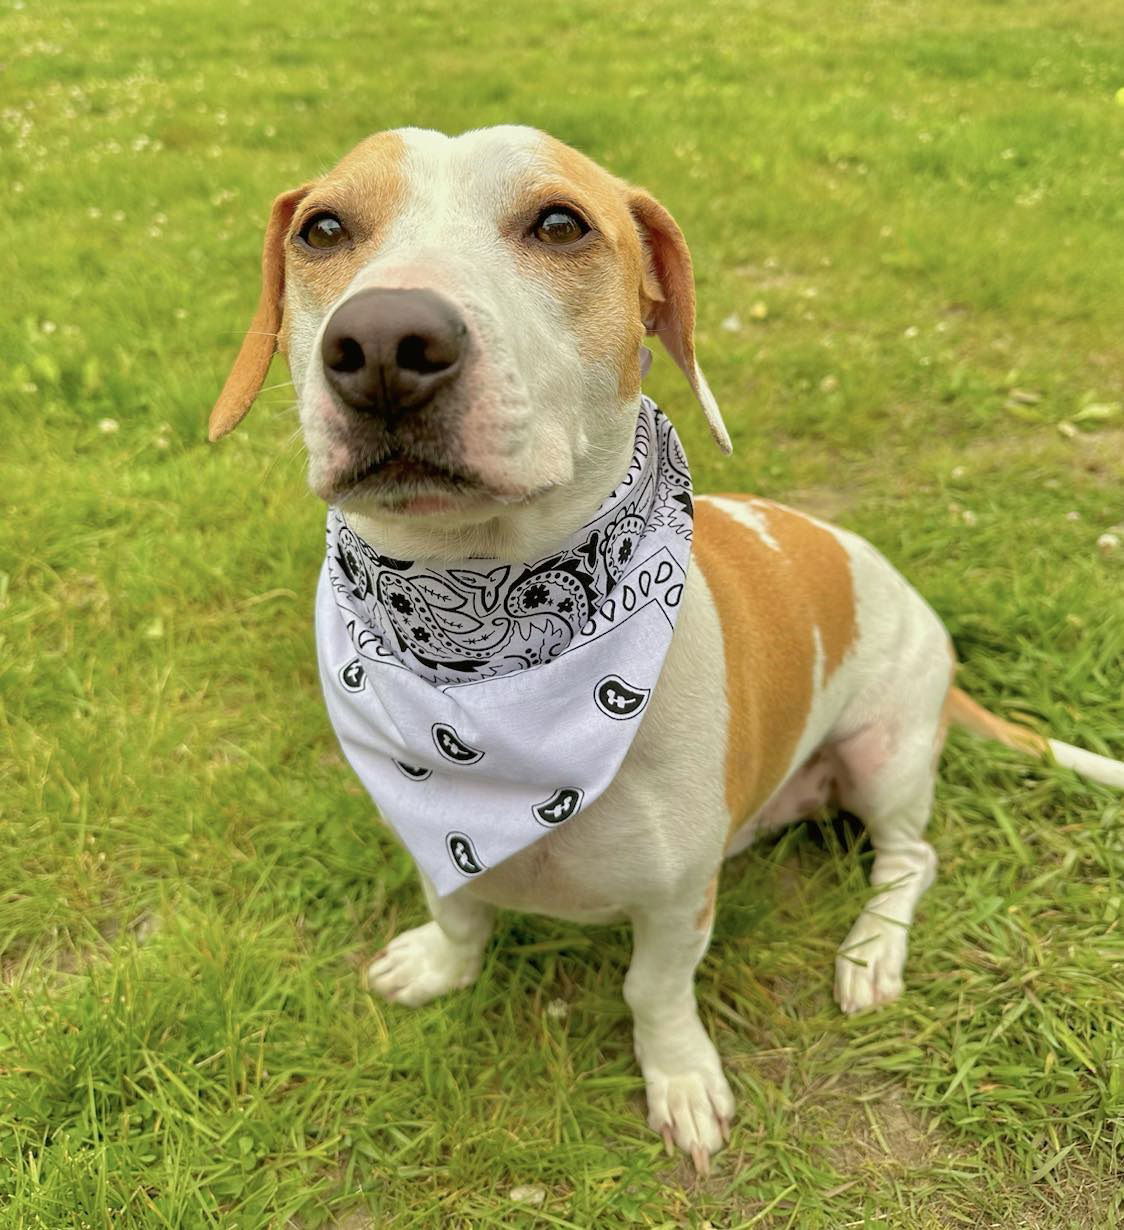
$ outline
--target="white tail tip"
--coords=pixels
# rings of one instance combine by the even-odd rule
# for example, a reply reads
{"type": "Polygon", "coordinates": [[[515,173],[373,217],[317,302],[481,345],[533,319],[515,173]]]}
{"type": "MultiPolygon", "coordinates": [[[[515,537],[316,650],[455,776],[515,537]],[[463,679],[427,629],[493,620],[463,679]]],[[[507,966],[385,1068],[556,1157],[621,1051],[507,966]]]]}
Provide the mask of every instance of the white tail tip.
{"type": "Polygon", "coordinates": [[[1091,780],[1124,790],[1124,763],[1053,739],[1048,739],[1049,747],[1056,762],[1091,780]]]}

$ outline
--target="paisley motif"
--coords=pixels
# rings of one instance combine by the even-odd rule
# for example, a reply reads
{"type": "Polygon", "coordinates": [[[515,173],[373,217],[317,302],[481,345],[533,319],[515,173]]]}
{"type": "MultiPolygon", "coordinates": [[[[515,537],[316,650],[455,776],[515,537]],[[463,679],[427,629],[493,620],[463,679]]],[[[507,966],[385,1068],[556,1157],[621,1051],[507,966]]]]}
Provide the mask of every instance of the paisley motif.
{"type": "Polygon", "coordinates": [[[646,524],[642,516],[626,511],[605,532],[602,548],[606,569],[614,581],[618,580],[631,568],[637,548],[646,528],[646,524]]]}
{"type": "Polygon", "coordinates": [[[340,527],[337,537],[335,558],[341,573],[350,583],[352,596],[358,599],[364,599],[372,589],[371,578],[365,563],[362,549],[363,543],[346,525],[340,527]]]}

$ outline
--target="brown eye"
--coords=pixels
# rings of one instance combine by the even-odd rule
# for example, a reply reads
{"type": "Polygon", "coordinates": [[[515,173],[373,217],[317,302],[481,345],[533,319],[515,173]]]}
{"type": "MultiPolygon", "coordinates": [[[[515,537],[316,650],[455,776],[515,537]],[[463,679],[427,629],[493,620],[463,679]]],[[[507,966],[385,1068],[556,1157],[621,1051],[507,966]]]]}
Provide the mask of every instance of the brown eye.
{"type": "Polygon", "coordinates": [[[349,238],[347,231],[338,217],[330,213],[324,212],[313,215],[301,228],[299,238],[308,246],[317,250],[328,250],[338,246],[349,238]]]}
{"type": "Polygon", "coordinates": [[[562,246],[575,243],[589,232],[589,227],[576,213],[566,208],[552,207],[543,211],[534,225],[532,233],[541,242],[554,246],[562,246]]]}

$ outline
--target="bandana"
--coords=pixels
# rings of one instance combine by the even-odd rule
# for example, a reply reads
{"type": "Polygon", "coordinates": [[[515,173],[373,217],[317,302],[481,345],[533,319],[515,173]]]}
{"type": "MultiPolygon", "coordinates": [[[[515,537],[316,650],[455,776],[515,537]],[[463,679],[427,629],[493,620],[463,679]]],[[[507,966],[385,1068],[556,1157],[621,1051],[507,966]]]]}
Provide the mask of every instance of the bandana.
{"type": "Polygon", "coordinates": [[[595,801],[611,783],[632,743],[660,673],[672,637],[690,556],[693,512],[690,475],[678,435],[652,401],[643,397],[628,473],[587,523],[548,557],[527,564],[481,559],[435,564],[388,559],[354,533],[336,507],[328,510],[327,555],[317,592],[316,633],[320,673],[329,716],[346,757],[383,815],[442,897],[527,847],[595,801]]]}

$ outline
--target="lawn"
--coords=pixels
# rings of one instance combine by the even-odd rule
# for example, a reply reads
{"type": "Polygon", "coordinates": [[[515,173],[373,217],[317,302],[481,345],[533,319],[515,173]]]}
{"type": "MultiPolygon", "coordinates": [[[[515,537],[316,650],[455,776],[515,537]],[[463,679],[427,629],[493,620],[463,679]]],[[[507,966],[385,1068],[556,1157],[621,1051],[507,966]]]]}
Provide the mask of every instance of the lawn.
{"type": "Polygon", "coordinates": [[[735,436],[735,455],[719,457],[669,361],[658,357],[648,388],[679,423],[701,490],[752,489],[829,516],[873,538],[945,617],[964,663],[962,682],[994,709],[1099,751],[1124,756],[1124,549],[1101,537],[1124,520],[1124,120],[1119,5],[1110,0],[821,3],[799,0],[508,5],[395,0],[372,5],[3,0],[0,138],[8,227],[0,255],[0,706],[0,1226],[25,1228],[618,1227],[1108,1227],[1124,1216],[1124,809],[1120,795],[957,736],[951,740],[931,834],[943,866],[918,915],[903,1001],[878,1015],[844,1020],[830,1001],[832,955],[861,902],[869,852],[844,825],[799,825],[729,864],[699,995],[740,1104],[732,1143],[701,1182],[647,1130],[621,989],[628,934],[507,915],[476,986],[415,1012],[382,1004],[360,988],[359,967],[394,932],[424,915],[411,871],[341,760],[319,698],[310,626],[324,511],[307,490],[283,365],[244,428],[216,447],[204,443],[205,418],[254,305],[261,229],[273,194],[328,166],[366,132],[410,123],[452,131],[509,120],[542,126],[659,195],[684,225],[699,269],[700,356],[735,436]]]}

